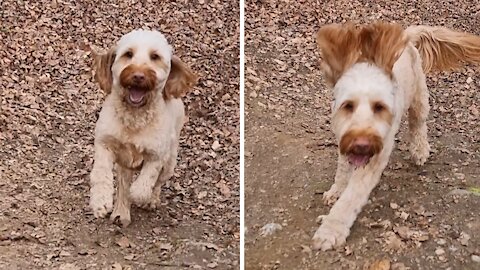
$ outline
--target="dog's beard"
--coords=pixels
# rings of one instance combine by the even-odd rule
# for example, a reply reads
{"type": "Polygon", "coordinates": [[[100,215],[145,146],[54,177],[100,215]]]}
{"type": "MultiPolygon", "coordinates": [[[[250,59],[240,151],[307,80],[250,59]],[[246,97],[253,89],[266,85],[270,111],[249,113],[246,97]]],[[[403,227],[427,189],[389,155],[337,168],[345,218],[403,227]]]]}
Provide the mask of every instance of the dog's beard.
{"type": "Polygon", "coordinates": [[[340,153],[345,156],[350,164],[357,168],[365,167],[376,154],[380,153],[383,147],[383,142],[381,137],[374,130],[370,129],[358,129],[356,130],[351,130],[346,133],[342,137],[340,144],[340,153]]]}
{"type": "Polygon", "coordinates": [[[124,100],[132,107],[141,107],[147,103],[152,97],[156,88],[157,82],[156,73],[152,69],[134,66],[135,65],[130,65],[123,70],[120,75],[120,83],[123,89],[124,100]]]}

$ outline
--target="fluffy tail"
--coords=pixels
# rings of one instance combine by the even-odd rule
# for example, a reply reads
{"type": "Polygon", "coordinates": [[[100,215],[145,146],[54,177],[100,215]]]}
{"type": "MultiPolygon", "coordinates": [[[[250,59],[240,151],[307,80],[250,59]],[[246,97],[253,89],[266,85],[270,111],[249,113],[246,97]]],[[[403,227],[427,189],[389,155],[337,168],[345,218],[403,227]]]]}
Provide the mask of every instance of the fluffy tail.
{"type": "Polygon", "coordinates": [[[480,37],[472,34],[458,32],[442,27],[418,26],[410,26],[405,30],[408,36],[418,50],[422,59],[424,72],[428,72],[432,70],[450,70],[458,68],[462,62],[473,63],[480,63],[480,37]]]}

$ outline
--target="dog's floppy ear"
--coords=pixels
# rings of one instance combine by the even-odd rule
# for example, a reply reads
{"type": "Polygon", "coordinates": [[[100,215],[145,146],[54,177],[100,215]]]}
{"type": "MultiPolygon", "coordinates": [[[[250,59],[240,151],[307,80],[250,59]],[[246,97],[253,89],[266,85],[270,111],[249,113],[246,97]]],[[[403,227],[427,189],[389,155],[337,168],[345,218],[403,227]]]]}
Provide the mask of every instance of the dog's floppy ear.
{"type": "Polygon", "coordinates": [[[327,82],[334,85],[345,71],[350,67],[357,62],[361,53],[358,35],[358,31],[353,24],[340,25],[338,24],[330,24],[322,27],[317,34],[317,44],[319,48],[322,59],[322,68],[325,74],[327,82]]]}
{"type": "Polygon", "coordinates": [[[189,67],[176,56],[174,55],[171,60],[171,68],[164,90],[164,98],[167,99],[174,98],[178,98],[182,96],[196,84],[198,78],[189,67]]]}
{"type": "Polygon", "coordinates": [[[403,52],[408,41],[407,37],[402,27],[398,24],[390,24],[381,22],[377,22],[363,27],[360,31],[359,38],[362,45],[362,54],[361,59],[373,63],[377,66],[384,69],[389,75],[392,75],[392,70],[395,63],[403,52]]]}
{"type": "Polygon", "coordinates": [[[101,89],[108,95],[111,91],[113,80],[112,73],[111,69],[115,58],[115,49],[113,48],[108,51],[108,52],[103,54],[99,54],[93,51],[94,65],[95,75],[95,79],[99,84],[101,89]]]}

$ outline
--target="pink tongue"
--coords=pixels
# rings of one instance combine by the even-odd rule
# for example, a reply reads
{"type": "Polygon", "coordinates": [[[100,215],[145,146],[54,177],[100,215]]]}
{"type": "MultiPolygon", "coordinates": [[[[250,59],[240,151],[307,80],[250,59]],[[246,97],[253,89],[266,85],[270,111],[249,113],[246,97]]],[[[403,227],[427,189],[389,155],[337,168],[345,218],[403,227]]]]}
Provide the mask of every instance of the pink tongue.
{"type": "Polygon", "coordinates": [[[365,155],[353,155],[353,154],[348,156],[348,159],[351,164],[357,167],[365,166],[368,162],[369,160],[369,156],[365,155]]]}
{"type": "Polygon", "coordinates": [[[142,101],[145,95],[145,91],[138,89],[130,89],[129,92],[129,96],[131,101],[135,103],[138,103],[142,101]]]}

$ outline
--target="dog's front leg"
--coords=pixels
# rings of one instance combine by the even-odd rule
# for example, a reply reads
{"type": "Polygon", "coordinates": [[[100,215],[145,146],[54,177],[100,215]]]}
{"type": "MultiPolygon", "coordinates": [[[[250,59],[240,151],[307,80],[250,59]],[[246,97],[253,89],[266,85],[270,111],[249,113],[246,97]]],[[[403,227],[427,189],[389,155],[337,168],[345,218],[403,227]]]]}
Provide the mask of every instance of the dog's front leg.
{"type": "Polygon", "coordinates": [[[345,189],[351,176],[353,169],[344,156],[339,153],[337,168],[335,176],[335,182],[328,191],[323,194],[323,200],[326,205],[329,205],[334,203],[342,193],[345,189]]]}
{"type": "Polygon", "coordinates": [[[345,189],[337,201],[333,206],[328,215],[322,218],[322,224],[316,232],[313,238],[313,248],[324,251],[344,244],[350,232],[350,229],[356,219],[362,208],[367,203],[370,193],[379,181],[382,173],[388,162],[388,158],[393,147],[393,139],[391,145],[386,149],[374,160],[366,167],[354,170],[345,189]]]}
{"type": "Polygon", "coordinates": [[[164,161],[157,159],[155,160],[149,161],[144,164],[139,176],[132,184],[130,188],[130,196],[134,203],[139,206],[142,206],[149,203],[152,195],[153,189],[160,174],[164,161]]]}
{"type": "Polygon", "coordinates": [[[95,147],[94,162],[92,170],[90,174],[90,207],[93,211],[94,216],[97,218],[101,218],[105,217],[107,213],[111,212],[113,204],[113,195],[114,191],[113,182],[113,172],[114,158],[113,154],[100,143],[95,142],[95,147]]]}

